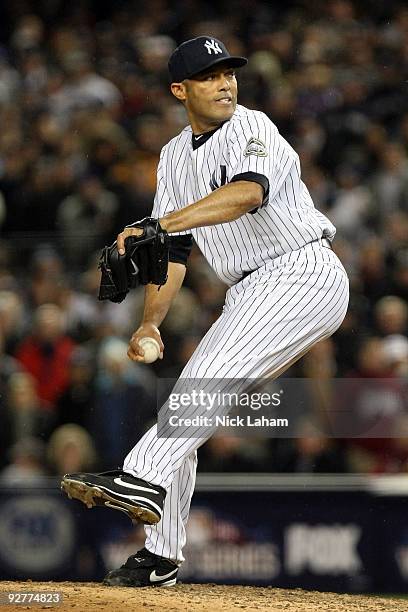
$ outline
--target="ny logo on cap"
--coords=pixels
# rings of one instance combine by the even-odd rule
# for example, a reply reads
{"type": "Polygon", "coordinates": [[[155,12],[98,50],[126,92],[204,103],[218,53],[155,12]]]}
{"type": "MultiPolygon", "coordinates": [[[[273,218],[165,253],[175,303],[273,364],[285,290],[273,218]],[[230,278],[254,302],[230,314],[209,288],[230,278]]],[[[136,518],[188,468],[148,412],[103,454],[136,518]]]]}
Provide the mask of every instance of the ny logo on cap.
{"type": "Polygon", "coordinates": [[[214,52],[214,54],[222,53],[222,49],[220,47],[218,43],[216,43],[212,38],[211,41],[207,40],[204,45],[206,48],[209,54],[213,54],[211,53],[214,52]]]}

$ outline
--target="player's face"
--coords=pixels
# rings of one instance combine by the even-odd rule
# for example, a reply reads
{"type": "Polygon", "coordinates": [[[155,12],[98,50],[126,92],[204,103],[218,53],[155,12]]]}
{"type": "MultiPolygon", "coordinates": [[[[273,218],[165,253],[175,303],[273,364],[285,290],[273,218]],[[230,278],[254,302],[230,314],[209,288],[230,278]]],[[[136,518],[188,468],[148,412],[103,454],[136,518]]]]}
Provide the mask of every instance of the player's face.
{"type": "Polygon", "coordinates": [[[231,118],[236,108],[237,100],[237,83],[234,70],[230,67],[220,65],[198,75],[192,79],[185,80],[181,85],[183,86],[182,92],[183,98],[178,98],[184,101],[191,125],[194,133],[202,133],[213,129],[225,121],[231,118]]]}

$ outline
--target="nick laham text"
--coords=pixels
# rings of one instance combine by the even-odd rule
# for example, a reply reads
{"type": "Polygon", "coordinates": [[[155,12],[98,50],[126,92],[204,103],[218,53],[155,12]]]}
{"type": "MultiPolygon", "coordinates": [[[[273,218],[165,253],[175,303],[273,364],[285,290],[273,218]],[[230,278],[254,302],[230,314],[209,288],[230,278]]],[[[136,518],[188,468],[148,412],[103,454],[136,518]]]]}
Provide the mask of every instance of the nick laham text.
{"type": "Polygon", "coordinates": [[[190,418],[183,418],[173,414],[169,419],[169,425],[172,427],[214,427],[212,426],[221,427],[289,427],[288,419],[284,418],[270,418],[263,416],[255,417],[251,415],[242,416],[217,416],[213,417],[205,416],[198,416],[190,418]]]}

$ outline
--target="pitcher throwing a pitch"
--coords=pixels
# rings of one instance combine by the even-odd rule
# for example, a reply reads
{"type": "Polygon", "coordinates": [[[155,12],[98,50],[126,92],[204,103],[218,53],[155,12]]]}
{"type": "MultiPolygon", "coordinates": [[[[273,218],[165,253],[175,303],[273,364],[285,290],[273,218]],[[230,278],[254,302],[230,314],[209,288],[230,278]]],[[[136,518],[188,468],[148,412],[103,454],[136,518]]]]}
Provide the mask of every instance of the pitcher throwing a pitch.
{"type": "MultiPolygon", "coordinates": [[[[170,235],[170,259],[167,283],[158,291],[155,285],[146,285],[143,321],[130,340],[128,355],[134,361],[144,361],[140,340],[147,337],[155,339],[164,351],[159,328],[183,282],[188,255],[194,240],[219,278],[229,286],[222,314],[206,334],[184,369],[181,378],[246,379],[278,376],[319,341],[333,334],[345,317],[349,294],[347,274],[331,247],[336,229],[326,217],[315,209],[309,193],[301,178],[298,156],[266,114],[237,105],[236,69],[245,65],[247,59],[230,55],[221,41],[205,36],[189,40],[178,47],[169,59],[172,93],[185,107],[190,125],[162,149],[157,175],[157,188],[152,215],[170,235]]],[[[159,438],[154,425],[125,457],[123,469],[99,474],[67,474],[61,485],[67,494],[91,506],[104,505],[127,513],[129,517],[145,524],[146,546],[131,556],[121,568],[109,572],[103,583],[114,586],[168,586],[176,583],[179,565],[184,561],[182,550],[186,540],[185,532],[195,481],[197,449],[206,441],[205,437],[159,438]]],[[[137,228],[128,227],[117,238],[118,253],[124,252],[126,238],[139,232],[137,228]]]]}

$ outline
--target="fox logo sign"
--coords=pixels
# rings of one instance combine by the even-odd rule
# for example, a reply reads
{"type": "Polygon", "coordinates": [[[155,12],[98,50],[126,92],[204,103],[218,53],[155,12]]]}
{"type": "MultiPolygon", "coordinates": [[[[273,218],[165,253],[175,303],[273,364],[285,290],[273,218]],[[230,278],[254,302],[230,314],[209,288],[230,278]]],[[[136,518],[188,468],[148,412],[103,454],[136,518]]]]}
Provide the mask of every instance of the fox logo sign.
{"type": "Polygon", "coordinates": [[[285,565],[289,574],[296,575],[309,571],[319,575],[336,575],[343,574],[354,575],[362,569],[362,564],[357,547],[361,536],[361,528],[355,524],[342,525],[338,524],[328,525],[321,525],[293,524],[285,532],[285,565]]]}

